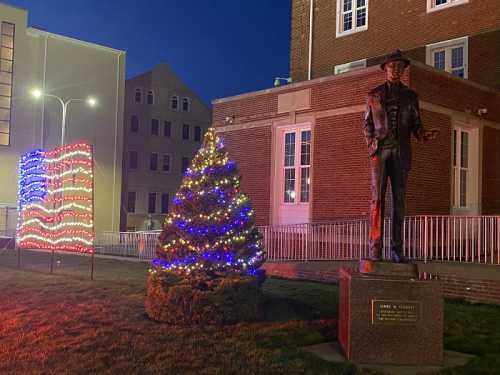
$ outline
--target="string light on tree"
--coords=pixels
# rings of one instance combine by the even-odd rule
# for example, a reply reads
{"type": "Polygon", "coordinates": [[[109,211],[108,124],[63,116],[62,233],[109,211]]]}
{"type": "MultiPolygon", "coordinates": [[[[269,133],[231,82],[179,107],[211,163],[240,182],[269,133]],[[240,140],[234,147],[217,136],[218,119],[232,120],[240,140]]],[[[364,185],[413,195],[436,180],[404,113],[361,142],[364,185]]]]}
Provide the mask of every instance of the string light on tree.
{"type": "Polygon", "coordinates": [[[265,256],[262,246],[262,238],[255,226],[254,218],[255,214],[248,197],[240,191],[240,178],[235,161],[230,160],[224,146],[223,140],[212,128],[207,131],[202,146],[186,171],[180,187],[173,200],[172,210],[166,217],[164,227],[159,239],[156,250],[157,256],[153,263],[152,273],[165,270],[184,276],[212,277],[228,273],[239,273],[253,275],[258,275],[265,256]]]}

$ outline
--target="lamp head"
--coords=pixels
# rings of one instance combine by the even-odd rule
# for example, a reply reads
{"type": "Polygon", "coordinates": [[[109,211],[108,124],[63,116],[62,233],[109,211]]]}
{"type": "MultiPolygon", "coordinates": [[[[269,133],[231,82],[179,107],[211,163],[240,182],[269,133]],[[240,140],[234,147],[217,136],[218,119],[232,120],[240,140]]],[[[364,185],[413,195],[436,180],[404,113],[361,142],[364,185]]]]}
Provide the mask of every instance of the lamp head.
{"type": "Polygon", "coordinates": [[[87,103],[90,107],[95,107],[97,104],[97,99],[91,96],[89,97],[88,97],[86,101],[87,103]]]}
{"type": "Polygon", "coordinates": [[[40,98],[43,94],[41,90],[37,88],[36,88],[31,91],[31,95],[36,99],[40,98]]]}
{"type": "Polygon", "coordinates": [[[275,87],[280,86],[280,82],[279,78],[276,78],[274,81],[274,85],[275,87]]]}

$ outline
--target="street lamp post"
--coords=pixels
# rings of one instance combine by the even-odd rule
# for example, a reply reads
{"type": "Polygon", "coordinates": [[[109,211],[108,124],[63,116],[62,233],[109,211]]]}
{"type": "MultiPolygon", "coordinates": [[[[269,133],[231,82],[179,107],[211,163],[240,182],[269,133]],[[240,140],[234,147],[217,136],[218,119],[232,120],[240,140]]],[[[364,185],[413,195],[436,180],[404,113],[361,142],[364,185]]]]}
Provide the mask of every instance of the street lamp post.
{"type": "Polygon", "coordinates": [[[56,95],[44,93],[38,89],[34,89],[31,93],[33,97],[37,99],[42,96],[54,98],[59,101],[62,107],[62,113],[61,146],[65,145],[64,144],[65,133],[66,123],[66,116],[68,107],[71,102],[86,102],[89,106],[94,107],[97,103],[96,99],[92,97],[88,97],[87,99],[72,98],[65,101],[63,99],[56,95]]]}

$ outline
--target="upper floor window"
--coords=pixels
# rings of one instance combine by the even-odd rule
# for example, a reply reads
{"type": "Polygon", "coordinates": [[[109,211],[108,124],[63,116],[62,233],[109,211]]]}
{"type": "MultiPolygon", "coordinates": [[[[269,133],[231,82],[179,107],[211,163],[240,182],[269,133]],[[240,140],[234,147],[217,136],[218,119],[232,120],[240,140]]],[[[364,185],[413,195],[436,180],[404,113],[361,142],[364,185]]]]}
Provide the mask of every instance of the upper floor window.
{"type": "Polygon", "coordinates": [[[364,60],[360,60],[347,63],[338,65],[335,66],[334,71],[335,74],[339,74],[344,73],[350,71],[366,68],[366,59],[362,59],[364,60]]]}
{"type": "Polygon", "coordinates": [[[162,193],[161,200],[161,213],[164,214],[168,213],[169,205],[169,193],[162,193]]]}
{"type": "Polygon", "coordinates": [[[136,192],[128,192],[127,206],[127,210],[129,213],[133,213],[135,212],[136,200],[136,192]]]}
{"type": "Polygon", "coordinates": [[[164,124],[164,137],[166,137],[170,138],[171,136],[171,122],[169,121],[165,121],[164,124]]]}
{"type": "Polygon", "coordinates": [[[150,170],[154,171],[158,170],[158,154],[156,153],[151,153],[150,156],[150,170]]]}
{"type": "Polygon", "coordinates": [[[182,139],[185,140],[189,140],[189,125],[187,124],[183,124],[182,133],[182,139]]]}
{"type": "Polygon", "coordinates": [[[194,140],[199,142],[200,140],[201,142],[201,127],[197,126],[195,126],[194,133],[194,140]]]}
{"type": "Polygon", "coordinates": [[[468,38],[465,37],[437,43],[426,46],[426,63],[434,67],[439,70],[443,70],[462,78],[467,78],[468,74],[468,38]]]}
{"type": "Polygon", "coordinates": [[[367,30],[368,25],[368,0],[337,0],[337,26],[336,35],[337,37],[361,31],[367,30]]]}
{"type": "Polygon", "coordinates": [[[138,165],[138,155],[137,151],[129,151],[129,169],[137,169],[138,165]]]}
{"type": "Polygon", "coordinates": [[[148,213],[155,213],[156,211],[156,192],[153,192],[148,194],[148,213]]]}
{"type": "Polygon", "coordinates": [[[157,119],[151,119],[151,135],[159,136],[159,120],[157,119]]]}
{"type": "Polygon", "coordinates": [[[178,96],[174,96],[176,95],[172,96],[171,101],[171,109],[176,110],[178,109],[178,96]]]}
{"type": "Polygon", "coordinates": [[[154,104],[154,92],[152,91],[148,91],[147,96],[147,104],[150,105],[154,104]]]}
{"type": "Polygon", "coordinates": [[[458,5],[462,4],[467,3],[470,1],[468,0],[427,0],[427,12],[431,12],[458,5]]]}
{"type": "Polygon", "coordinates": [[[134,99],[135,103],[141,103],[142,101],[142,90],[140,88],[136,88],[135,90],[135,94],[134,99]]]}
{"type": "Polygon", "coordinates": [[[132,115],[131,118],[131,131],[137,133],[139,129],[139,121],[137,116],[136,115],[132,115]]]}
{"type": "Polygon", "coordinates": [[[190,107],[189,98],[185,97],[182,100],[182,109],[184,112],[188,112],[190,109],[190,107]]]}
{"type": "Polygon", "coordinates": [[[181,162],[181,172],[184,173],[187,169],[189,165],[189,158],[187,157],[182,157],[181,162]]]}
{"type": "Polygon", "coordinates": [[[12,83],[12,72],[14,53],[14,41],[15,25],[7,22],[1,22],[0,25],[0,103],[0,145],[6,146],[10,144],[11,120],[12,83]]]}
{"type": "Polygon", "coordinates": [[[164,154],[163,157],[163,161],[162,170],[165,172],[170,172],[170,155],[166,154],[164,154]]]}

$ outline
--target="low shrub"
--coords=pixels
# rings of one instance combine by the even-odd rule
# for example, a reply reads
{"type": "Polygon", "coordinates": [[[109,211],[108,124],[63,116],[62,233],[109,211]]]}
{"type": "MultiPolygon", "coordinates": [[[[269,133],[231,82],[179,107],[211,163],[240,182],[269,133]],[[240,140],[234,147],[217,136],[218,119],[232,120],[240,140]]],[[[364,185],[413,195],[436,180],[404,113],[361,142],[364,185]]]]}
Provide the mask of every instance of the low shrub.
{"type": "Polygon", "coordinates": [[[260,319],[262,315],[262,280],[257,278],[232,274],[222,277],[202,282],[193,282],[193,279],[183,278],[175,274],[164,271],[157,271],[148,275],[147,295],[145,305],[147,314],[152,320],[180,325],[197,324],[226,324],[260,319]]]}

